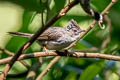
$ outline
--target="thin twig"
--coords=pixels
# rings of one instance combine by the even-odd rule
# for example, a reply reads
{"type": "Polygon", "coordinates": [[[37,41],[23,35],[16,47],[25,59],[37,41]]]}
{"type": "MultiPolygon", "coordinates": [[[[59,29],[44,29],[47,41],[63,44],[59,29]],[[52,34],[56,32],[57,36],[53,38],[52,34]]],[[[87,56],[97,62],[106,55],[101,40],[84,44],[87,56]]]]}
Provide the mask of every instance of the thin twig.
{"type": "Polygon", "coordinates": [[[44,15],[42,11],[41,16],[41,21],[43,27],[44,25],[44,15]]]}
{"type": "Polygon", "coordinates": [[[4,49],[0,47],[0,51],[1,51],[11,56],[15,55],[14,54],[14,53],[9,51],[6,49],[4,49]]]}
{"type": "MultiPolygon", "coordinates": [[[[17,60],[19,61],[20,60],[34,58],[42,57],[49,56],[66,56],[71,57],[84,58],[96,58],[109,60],[113,60],[120,61],[120,56],[110,55],[109,56],[107,52],[107,54],[98,53],[94,53],[80,52],[72,52],[64,53],[64,52],[60,54],[59,54],[55,52],[49,52],[49,54],[47,54],[44,52],[33,52],[35,53],[24,54],[20,56],[17,60]]],[[[2,64],[6,64],[10,62],[10,61],[13,56],[12,57],[4,58],[5,59],[0,59],[0,66],[2,64]]]]}
{"type": "Polygon", "coordinates": [[[50,10],[49,3],[50,5],[50,0],[47,0],[46,3],[46,7],[47,11],[46,15],[47,13],[46,18],[46,23],[49,19],[50,15],[50,10]]]}
{"type": "Polygon", "coordinates": [[[111,39],[111,22],[110,18],[106,15],[105,17],[104,15],[104,20],[106,21],[108,28],[107,26],[108,32],[108,34],[105,40],[102,42],[101,49],[105,48],[110,41],[111,39]]]}
{"type": "Polygon", "coordinates": [[[48,65],[42,72],[36,79],[36,80],[40,80],[50,69],[60,58],[60,56],[56,56],[48,65]]]}
{"type": "MultiPolygon", "coordinates": [[[[44,15],[42,10],[41,15],[41,21],[43,28],[44,26],[44,15]]],[[[40,4],[43,2],[40,0],[40,4]]]]}

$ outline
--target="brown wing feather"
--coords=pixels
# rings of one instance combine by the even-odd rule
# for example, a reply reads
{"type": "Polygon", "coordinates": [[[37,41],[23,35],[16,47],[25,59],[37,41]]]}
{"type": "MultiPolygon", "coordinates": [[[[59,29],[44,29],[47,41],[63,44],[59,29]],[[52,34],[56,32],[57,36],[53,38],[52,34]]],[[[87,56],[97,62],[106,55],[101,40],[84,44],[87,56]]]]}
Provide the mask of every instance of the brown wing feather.
{"type": "Polygon", "coordinates": [[[61,27],[51,27],[49,28],[38,37],[38,40],[55,40],[62,36],[60,32],[58,32],[58,29],[56,31],[56,28],[59,28],[61,27]]]}

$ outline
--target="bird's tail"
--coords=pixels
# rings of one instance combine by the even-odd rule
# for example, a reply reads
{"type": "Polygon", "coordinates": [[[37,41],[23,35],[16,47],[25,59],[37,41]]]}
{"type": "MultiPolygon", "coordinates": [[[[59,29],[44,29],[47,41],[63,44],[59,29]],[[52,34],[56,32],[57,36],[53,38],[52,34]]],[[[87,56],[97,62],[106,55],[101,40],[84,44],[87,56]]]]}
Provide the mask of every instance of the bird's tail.
{"type": "Polygon", "coordinates": [[[18,32],[8,32],[9,34],[15,36],[28,37],[29,38],[33,36],[33,34],[26,33],[18,32]]]}

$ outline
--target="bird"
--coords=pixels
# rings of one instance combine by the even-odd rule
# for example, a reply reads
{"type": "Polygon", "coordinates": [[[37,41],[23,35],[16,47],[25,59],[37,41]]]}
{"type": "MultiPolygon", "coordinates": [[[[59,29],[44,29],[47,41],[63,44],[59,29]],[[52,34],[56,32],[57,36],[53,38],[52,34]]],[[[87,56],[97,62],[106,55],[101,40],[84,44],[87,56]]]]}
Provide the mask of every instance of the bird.
{"type": "MultiPolygon", "coordinates": [[[[82,32],[85,32],[85,30],[82,30],[74,19],[70,20],[72,21],[69,21],[66,27],[50,27],[46,30],[38,37],[36,41],[41,45],[42,45],[46,52],[47,52],[47,48],[49,50],[56,50],[58,51],[63,50],[79,38],[82,32]]],[[[15,36],[19,36],[24,37],[31,38],[34,34],[29,33],[17,32],[8,32],[9,34],[15,36]]]]}

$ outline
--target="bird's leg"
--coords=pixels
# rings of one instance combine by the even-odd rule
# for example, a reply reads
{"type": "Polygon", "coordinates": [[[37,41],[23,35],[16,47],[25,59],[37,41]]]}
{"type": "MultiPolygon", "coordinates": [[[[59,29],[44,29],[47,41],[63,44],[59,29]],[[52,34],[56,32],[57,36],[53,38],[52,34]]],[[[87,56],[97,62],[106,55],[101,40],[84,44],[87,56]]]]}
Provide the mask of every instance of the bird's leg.
{"type": "Polygon", "coordinates": [[[45,52],[45,53],[49,55],[49,54],[48,50],[45,45],[43,45],[43,49],[45,52]]]}

